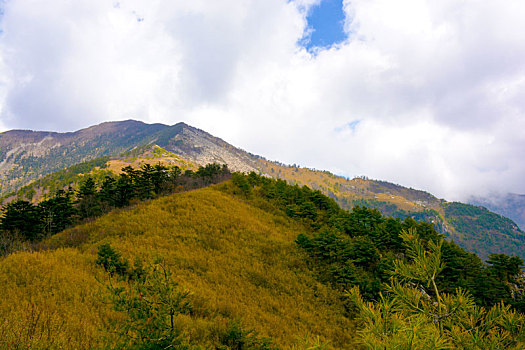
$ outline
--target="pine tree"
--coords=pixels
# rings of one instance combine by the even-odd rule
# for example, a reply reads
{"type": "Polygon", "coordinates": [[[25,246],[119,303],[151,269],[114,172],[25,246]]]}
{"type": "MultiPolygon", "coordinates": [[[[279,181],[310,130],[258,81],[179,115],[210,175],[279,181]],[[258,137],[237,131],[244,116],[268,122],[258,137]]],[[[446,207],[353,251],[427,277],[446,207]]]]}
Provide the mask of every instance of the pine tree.
{"type": "Polygon", "coordinates": [[[447,349],[451,348],[468,349],[522,349],[525,345],[525,317],[501,302],[488,309],[476,305],[472,296],[463,289],[458,288],[455,293],[443,293],[438,287],[436,282],[445,267],[441,255],[443,240],[429,241],[427,247],[413,228],[402,232],[401,237],[406,247],[406,259],[394,261],[394,271],[386,295],[381,294],[377,302],[364,302],[357,287],[352,288],[347,294],[359,311],[358,318],[363,326],[359,333],[362,344],[371,349],[447,349]]]}
{"type": "Polygon", "coordinates": [[[56,192],[54,197],[38,204],[38,210],[44,226],[44,231],[46,235],[51,235],[60,232],[73,223],[73,217],[76,212],[73,206],[73,203],[71,199],[71,192],[67,192],[60,190],[56,192]]]}
{"type": "Polygon", "coordinates": [[[28,240],[35,240],[41,238],[43,231],[43,224],[39,208],[30,202],[22,200],[18,200],[8,204],[3,208],[3,212],[0,218],[0,226],[3,231],[6,231],[19,234],[24,238],[28,240]]]}

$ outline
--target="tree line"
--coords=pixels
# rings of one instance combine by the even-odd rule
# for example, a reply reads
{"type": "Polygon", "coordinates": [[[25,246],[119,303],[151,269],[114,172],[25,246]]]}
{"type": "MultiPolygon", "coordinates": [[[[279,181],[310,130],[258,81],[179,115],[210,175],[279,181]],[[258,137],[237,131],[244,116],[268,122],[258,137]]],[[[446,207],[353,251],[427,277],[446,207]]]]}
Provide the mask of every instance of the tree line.
{"type": "Polygon", "coordinates": [[[182,171],[178,166],[168,167],[161,164],[152,165],[145,163],[138,170],[130,166],[122,168],[122,174],[104,177],[98,184],[92,176],[86,175],[82,183],[75,189],[71,188],[58,190],[52,197],[37,204],[22,199],[18,199],[3,206],[0,218],[0,255],[5,255],[14,249],[22,242],[35,242],[61,231],[68,227],[88,219],[97,217],[115,208],[125,207],[136,201],[146,200],[173,193],[202,187],[229,179],[232,175],[226,165],[209,164],[194,171],[190,170],[182,171]]]}

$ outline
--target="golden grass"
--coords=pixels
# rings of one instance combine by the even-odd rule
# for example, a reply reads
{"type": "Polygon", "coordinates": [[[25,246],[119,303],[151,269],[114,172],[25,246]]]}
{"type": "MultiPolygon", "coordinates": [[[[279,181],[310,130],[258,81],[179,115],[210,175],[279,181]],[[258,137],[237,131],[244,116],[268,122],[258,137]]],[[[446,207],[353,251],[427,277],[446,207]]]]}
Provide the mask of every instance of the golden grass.
{"type": "Polygon", "coordinates": [[[2,285],[2,297],[0,301],[0,348],[27,349],[55,348],[84,349],[103,346],[108,340],[103,340],[101,331],[104,327],[104,321],[115,316],[112,310],[101,303],[100,292],[101,285],[95,279],[99,271],[95,268],[93,256],[71,249],[60,249],[55,251],[30,253],[24,252],[14,254],[0,261],[0,285],[2,285]]]}
{"type": "Polygon", "coordinates": [[[188,170],[197,170],[198,166],[187,160],[173,153],[161,148],[158,146],[153,146],[153,148],[144,152],[144,153],[137,157],[129,157],[127,158],[123,156],[117,159],[113,159],[107,162],[107,168],[116,174],[120,174],[122,168],[129,166],[135,168],[139,168],[144,164],[149,164],[151,165],[160,164],[168,167],[177,166],[183,171],[188,170]]]}
{"type": "MultiPolygon", "coordinates": [[[[365,179],[357,178],[349,180],[332,174],[328,172],[301,168],[287,167],[266,161],[260,159],[259,163],[261,170],[275,178],[279,178],[300,186],[306,185],[314,189],[318,189],[325,194],[332,193],[336,195],[339,199],[350,201],[361,199],[373,199],[389,203],[394,204],[400,209],[407,211],[419,212],[425,209],[423,206],[398,195],[391,195],[387,193],[374,193],[369,190],[370,181],[365,179]]],[[[438,207],[432,206],[433,209],[437,209],[438,207]]]]}
{"type": "MultiPolygon", "coordinates": [[[[147,262],[161,256],[172,270],[178,282],[193,293],[196,305],[218,319],[241,318],[245,326],[256,329],[261,335],[271,337],[280,348],[288,348],[306,336],[329,341],[335,348],[352,349],[353,325],[344,315],[342,303],[330,288],[319,283],[308,269],[294,241],[296,237],[304,228],[286,217],[270,214],[220,190],[226,184],[174,195],[140,204],[128,210],[116,211],[94,221],[66,231],[48,240],[46,244],[55,247],[76,246],[37,253],[16,253],[0,261],[0,282],[9,291],[0,302],[0,315],[2,322],[0,337],[13,340],[31,316],[32,308],[36,308],[52,327],[49,331],[53,338],[43,336],[36,341],[36,336],[23,338],[23,348],[90,348],[112,339],[98,340],[106,334],[102,320],[117,317],[108,304],[101,303],[102,284],[97,282],[94,276],[103,276],[101,269],[95,265],[97,247],[104,242],[108,242],[132,262],[136,256],[147,262]]],[[[195,320],[182,315],[177,322],[186,328],[193,339],[211,339],[213,331],[212,318],[195,320]]],[[[10,344],[8,340],[0,345],[10,344]]]]}

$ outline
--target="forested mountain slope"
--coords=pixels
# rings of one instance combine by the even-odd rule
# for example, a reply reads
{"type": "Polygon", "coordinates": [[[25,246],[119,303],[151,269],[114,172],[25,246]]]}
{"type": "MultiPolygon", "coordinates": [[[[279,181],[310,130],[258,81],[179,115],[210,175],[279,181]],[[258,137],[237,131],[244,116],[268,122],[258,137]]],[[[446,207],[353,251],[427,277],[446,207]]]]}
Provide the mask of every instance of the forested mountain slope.
{"type": "Polygon", "coordinates": [[[437,231],[464,247],[478,254],[482,259],[486,259],[492,253],[504,253],[525,258],[525,234],[512,220],[492,212],[482,207],[456,202],[448,202],[423,191],[408,188],[387,182],[362,178],[347,179],[327,172],[291,166],[286,166],[262,160],[262,172],[276,178],[285,180],[293,184],[304,185],[317,189],[337,201],[342,208],[350,209],[357,205],[379,209],[383,214],[403,219],[407,217],[425,221],[433,224],[437,231]]]}
{"type": "Polygon", "coordinates": [[[510,193],[505,195],[495,195],[491,197],[473,197],[469,199],[469,202],[475,205],[480,205],[485,207],[494,212],[512,219],[523,231],[525,228],[525,195],[510,193]]]}

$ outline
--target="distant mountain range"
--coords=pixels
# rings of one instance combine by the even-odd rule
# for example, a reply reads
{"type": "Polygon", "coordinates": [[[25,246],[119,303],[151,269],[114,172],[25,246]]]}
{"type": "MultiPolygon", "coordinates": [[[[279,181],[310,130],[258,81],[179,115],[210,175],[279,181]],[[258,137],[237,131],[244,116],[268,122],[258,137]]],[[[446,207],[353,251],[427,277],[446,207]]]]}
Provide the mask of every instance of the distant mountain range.
{"type": "MultiPolygon", "coordinates": [[[[403,219],[407,217],[432,222],[440,232],[464,247],[477,253],[484,259],[491,253],[503,253],[525,257],[525,233],[511,220],[479,206],[441,200],[426,192],[404,187],[387,182],[362,178],[348,179],[334,175],[329,172],[284,165],[244,151],[202,130],[180,123],[170,126],[129,120],[118,122],[108,122],[71,133],[40,132],[20,130],[8,131],[0,134],[0,193],[4,199],[19,197],[30,197],[35,201],[53,189],[78,181],[82,173],[100,170],[117,172],[121,167],[128,165],[138,166],[141,162],[162,162],[192,168],[214,162],[228,165],[231,170],[246,172],[254,171],[262,175],[285,180],[292,184],[305,185],[320,190],[337,201],[343,208],[350,209],[355,205],[359,205],[377,208],[385,214],[403,219]]],[[[525,208],[523,196],[517,196],[502,214],[511,216],[521,208],[525,208]]],[[[475,204],[494,208],[485,202],[479,201],[475,204]]],[[[525,217],[522,209],[521,218],[525,217]]]]}

